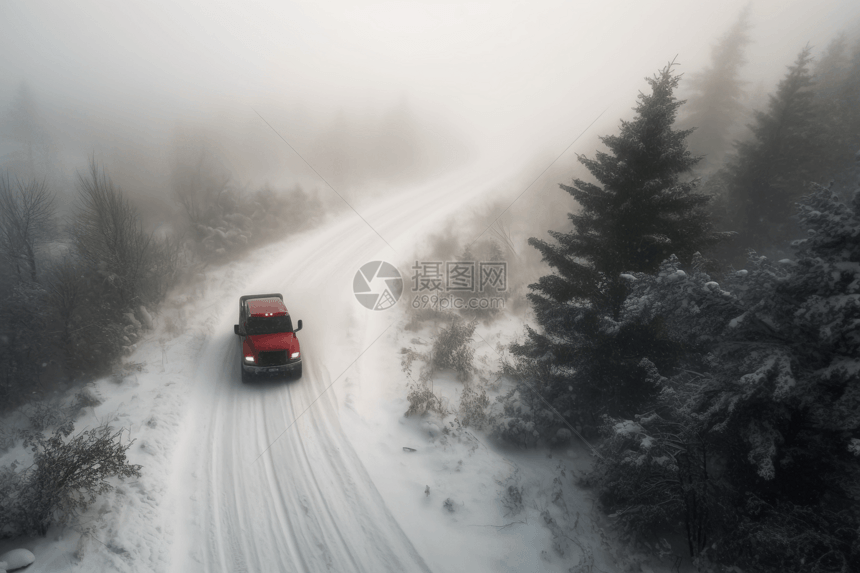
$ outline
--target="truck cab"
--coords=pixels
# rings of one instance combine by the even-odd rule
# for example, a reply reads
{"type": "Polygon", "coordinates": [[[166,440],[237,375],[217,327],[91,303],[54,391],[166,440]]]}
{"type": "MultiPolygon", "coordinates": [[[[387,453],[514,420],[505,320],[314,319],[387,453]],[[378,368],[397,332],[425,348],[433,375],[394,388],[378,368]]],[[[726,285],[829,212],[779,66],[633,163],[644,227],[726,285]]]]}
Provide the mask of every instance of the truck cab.
{"type": "Polygon", "coordinates": [[[242,382],[246,382],[260,376],[278,376],[291,375],[297,378],[302,375],[302,360],[300,346],[296,332],[302,329],[302,321],[298,320],[294,328],[291,317],[280,293],[273,294],[249,295],[240,298],[239,307],[239,324],[234,325],[234,333],[240,337],[242,382]]]}

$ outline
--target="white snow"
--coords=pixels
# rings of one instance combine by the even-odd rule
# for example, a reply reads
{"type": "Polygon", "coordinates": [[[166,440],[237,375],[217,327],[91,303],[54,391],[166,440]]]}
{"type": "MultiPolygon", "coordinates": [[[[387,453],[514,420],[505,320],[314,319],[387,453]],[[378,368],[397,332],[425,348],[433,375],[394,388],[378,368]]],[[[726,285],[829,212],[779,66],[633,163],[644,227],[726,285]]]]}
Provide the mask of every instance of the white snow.
{"type": "MultiPolygon", "coordinates": [[[[587,450],[575,443],[560,451],[504,449],[472,430],[449,435],[441,429],[452,420],[435,417],[404,418],[406,387],[398,350],[409,342],[399,310],[369,312],[352,297],[352,276],[361,265],[374,259],[397,263],[409,289],[409,262],[415,243],[457,209],[463,209],[509,176],[479,166],[357,207],[363,218],[397,250],[393,251],[353,212],[344,212],[324,226],[257,251],[242,260],[205,272],[192,295],[177,291],[152,318],[156,325],[128,358],[123,377],[98,380],[91,389],[105,400],[77,421],[78,430],[106,420],[128,429],[135,442],[128,453],[130,462],[143,465],[143,477],[122,483],[96,503],[75,528],[53,527],[45,538],[22,543],[39,556],[27,573],[63,571],[175,572],[218,571],[560,571],[590,563],[607,572],[626,565],[608,541],[610,536],[590,494],[575,487],[573,477],[591,463],[587,450]],[[241,384],[234,325],[238,296],[254,292],[282,292],[294,318],[305,321],[300,337],[305,368],[301,380],[241,384]]],[[[460,382],[441,377],[437,388],[455,405],[460,382]]],[[[510,319],[480,334],[520,333],[523,324],[510,319]]],[[[0,457],[0,465],[22,453],[15,447],[0,457]]],[[[492,350],[481,348],[489,364],[495,359],[492,350]]]]}
{"type": "Polygon", "coordinates": [[[0,573],[7,570],[12,571],[25,567],[31,564],[35,561],[35,557],[33,553],[26,549],[21,548],[17,549],[14,549],[0,555],[0,573]]]}
{"type": "Polygon", "coordinates": [[[740,315],[730,320],[728,324],[728,328],[737,328],[743,321],[747,317],[747,312],[745,312],[740,315]]]}
{"type": "Polygon", "coordinates": [[[617,423],[613,426],[613,431],[617,434],[621,436],[626,436],[632,434],[640,434],[643,430],[641,426],[635,422],[631,420],[624,420],[617,423]]]}

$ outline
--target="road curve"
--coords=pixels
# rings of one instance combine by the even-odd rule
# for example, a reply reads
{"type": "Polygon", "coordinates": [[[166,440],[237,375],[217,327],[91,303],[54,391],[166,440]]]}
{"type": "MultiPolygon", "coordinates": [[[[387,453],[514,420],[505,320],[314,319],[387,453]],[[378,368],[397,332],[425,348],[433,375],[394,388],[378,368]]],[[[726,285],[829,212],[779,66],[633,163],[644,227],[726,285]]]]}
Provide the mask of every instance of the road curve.
{"type": "Polygon", "coordinates": [[[395,572],[430,571],[390,512],[341,428],[336,388],[326,391],[339,376],[362,375],[349,367],[381,332],[368,332],[368,312],[358,305],[351,293],[352,275],[366,261],[407,256],[414,241],[455,209],[481,196],[490,186],[483,170],[476,169],[412,188],[359,209],[361,217],[349,210],[326,226],[257,253],[256,270],[247,277],[233,277],[233,296],[221,302],[212,335],[200,355],[189,407],[174,457],[170,494],[173,530],[172,571],[242,572],[283,571],[395,572]],[[302,319],[303,378],[294,382],[275,381],[243,385],[240,381],[238,344],[232,332],[239,295],[257,292],[282,292],[294,319],[302,319]]]}

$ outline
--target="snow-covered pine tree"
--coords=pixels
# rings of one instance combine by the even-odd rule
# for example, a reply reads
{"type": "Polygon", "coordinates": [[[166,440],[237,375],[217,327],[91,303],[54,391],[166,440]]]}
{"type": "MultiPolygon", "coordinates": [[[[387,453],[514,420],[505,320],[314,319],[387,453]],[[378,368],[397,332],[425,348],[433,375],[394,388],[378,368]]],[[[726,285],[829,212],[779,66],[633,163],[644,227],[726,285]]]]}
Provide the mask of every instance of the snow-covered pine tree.
{"type": "Polygon", "coordinates": [[[618,515],[622,524],[640,532],[685,521],[692,555],[761,572],[832,573],[860,570],[860,281],[860,189],[847,206],[830,189],[819,187],[802,201],[799,218],[809,237],[793,243],[797,258],[776,263],[754,255],[747,270],[733,272],[718,284],[702,271],[700,263],[682,271],[678,259],[666,260],[657,275],[636,274],[619,322],[637,324],[661,317],[668,337],[697,349],[683,358],[675,372],[659,371],[647,360],[642,364],[661,391],[655,401],[631,418],[608,420],[601,458],[592,477],[605,509],[618,515]]]}
{"type": "Polygon", "coordinates": [[[679,80],[672,62],[652,78],[646,78],[651,87],[651,94],[640,93],[634,120],[621,122],[620,134],[600,138],[610,153],[596,152],[596,159],[578,157],[599,183],[575,179],[572,185],[560,185],[579,203],[580,211],[568,215],[575,229],[570,232],[549,231],[556,244],[532,237],[529,241],[555,271],[530,286],[529,298],[542,332],[527,327],[527,341],[511,346],[512,354],[518,359],[517,374],[524,380],[521,395],[534,401],[534,423],[549,430],[561,421],[543,406],[545,399],[565,417],[594,428],[602,413],[629,413],[649,391],[638,363],[643,355],[651,356],[661,367],[670,364],[675,347],[661,337],[659,322],[626,326],[619,329],[616,321],[627,291],[625,272],[655,272],[661,262],[673,253],[688,261],[695,253],[722,238],[712,231],[705,208],[709,198],[695,192],[695,182],[681,179],[698,160],[687,151],[685,141],[691,130],[676,131],[672,128],[680,102],[673,96],[679,80]]]}

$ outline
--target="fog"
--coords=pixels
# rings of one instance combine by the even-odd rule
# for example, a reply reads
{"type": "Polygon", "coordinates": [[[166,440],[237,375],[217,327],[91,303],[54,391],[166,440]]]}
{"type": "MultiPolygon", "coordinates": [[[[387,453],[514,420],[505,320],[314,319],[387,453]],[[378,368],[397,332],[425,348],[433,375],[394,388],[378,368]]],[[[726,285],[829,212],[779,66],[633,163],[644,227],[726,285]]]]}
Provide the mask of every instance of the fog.
{"type": "MultiPolygon", "coordinates": [[[[410,1],[218,2],[160,0],[145,3],[8,1],[0,2],[0,120],[0,162],[13,156],[18,145],[8,124],[9,110],[25,85],[31,96],[63,188],[92,153],[131,192],[163,203],[169,195],[171,163],[182,150],[208,148],[235,180],[245,183],[325,185],[263,121],[261,116],[334,186],[345,192],[378,180],[393,182],[431,175],[478,156],[523,164],[523,181],[531,181],[597,117],[601,117],[535,187],[538,191],[555,185],[564,172],[574,168],[575,153],[593,154],[599,135],[615,132],[620,118],[629,117],[645,78],[675,58],[684,74],[706,66],[713,42],[729,28],[746,2],[567,2],[410,1]]],[[[752,86],[770,90],[807,41],[819,55],[833,35],[856,24],[860,7],[854,0],[801,1],[769,0],[752,3],[752,39],[744,74],[752,86]]]]}

